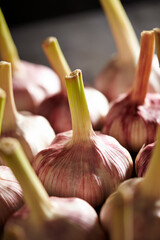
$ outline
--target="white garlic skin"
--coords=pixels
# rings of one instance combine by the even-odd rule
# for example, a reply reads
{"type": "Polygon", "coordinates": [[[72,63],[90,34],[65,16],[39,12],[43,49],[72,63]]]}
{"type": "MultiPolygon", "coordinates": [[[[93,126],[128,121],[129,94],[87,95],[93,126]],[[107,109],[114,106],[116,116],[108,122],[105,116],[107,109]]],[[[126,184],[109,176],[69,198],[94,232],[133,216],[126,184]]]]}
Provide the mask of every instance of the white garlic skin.
{"type": "Polygon", "coordinates": [[[136,65],[134,64],[128,63],[124,63],[120,61],[118,57],[114,56],[116,57],[113,57],[97,76],[94,84],[96,89],[97,89],[105,95],[109,101],[110,102],[116,99],[119,95],[119,94],[123,93],[127,91],[131,85],[133,81],[133,78],[135,73],[136,65]]]}
{"type": "Polygon", "coordinates": [[[98,133],[92,135],[89,141],[84,142],[72,143],[72,131],[68,131],[57,135],[50,148],[43,150],[34,158],[32,165],[42,183],[50,195],[65,197],[78,197],[85,200],[95,207],[100,206],[109,194],[115,190],[119,183],[130,177],[132,174],[133,165],[131,157],[128,151],[119,144],[114,138],[98,133]]]}
{"type": "MultiPolygon", "coordinates": [[[[110,237],[114,235],[115,231],[117,231],[117,223],[114,222],[114,217],[120,220],[119,225],[122,231],[117,232],[117,237],[119,234],[119,239],[125,239],[124,232],[124,221],[127,222],[126,226],[127,228],[131,227],[133,230],[133,236],[131,232],[129,233],[133,240],[160,240],[160,233],[159,229],[160,223],[160,217],[159,213],[160,209],[160,201],[150,198],[151,199],[142,196],[139,190],[139,186],[143,180],[143,178],[134,178],[125,181],[121,184],[119,186],[116,191],[112,194],[108,198],[103,205],[100,211],[100,222],[103,228],[110,237]],[[128,219],[124,219],[124,207],[128,206],[132,207],[131,211],[133,212],[133,217],[131,220],[129,217],[130,215],[128,214],[128,219]],[[122,196],[121,189],[123,190],[123,200],[122,196]],[[130,197],[127,196],[129,192],[130,197]],[[118,212],[114,210],[117,208],[118,212]]],[[[126,233],[127,231],[126,227],[125,229],[126,233]]]]}
{"type": "Polygon", "coordinates": [[[18,70],[13,71],[13,85],[14,97],[16,105],[18,111],[29,111],[33,113],[35,113],[37,108],[42,101],[47,98],[59,92],[61,89],[60,81],[57,75],[53,70],[46,66],[41,65],[32,63],[22,60],[20,60],[20,65],[18,69],[18,70]]]}
{"type": "MultiPolygon", "coordinates": [[[[110,102],[116,99],[120,94],[128,92],[132,86],[133,82],[135,76],[136,64],[130,63],[124,63],[116,56],[115,55],[108,63],[104,68],[98,75],[95,80],[94,84],[96,88],[97,89],[103,93],[109,101],[110,102]]],[[[154,93],[160,93],[160,74],[158,61],[156,55],[154,55],[152,66],[152,69],[149,82],[149,92],[154,93]]]]}
{"type": "Polygon", "coordinates": [[[135,171],[137,176],[139,177],[143,177],[145,174],[149,165],[150,161],[155,145],[156,142],[153,142],[153,143],[142,146],[142,147],[138,153],[135,160],[135,171]]]}
{"type": "Polygon", "coordinates": [[[8,218],[17,210],[22,206],[23,202],[23,196],[21,188],[13,174],[11,170],[6,166],[0,166],[0,227],[2,227],[8,218]]]}
{"type": "Polygon", "coordinates": [[[112,103],[111,107],[106,116],[104,125],[102,129],[102,133],[110,135],[114,137],[125,147],[130,151],[137,152],[139,151],[143,144],[147,144],[153,142],[155,139],[158,125],[160,116],[160,94],[152,93],[148,93],[146,96],[145,101],[143,105],[133,104],[130,100],[130,94],[123,94],[118,98],[114,101],[112,103]]]}
{"type": "Polygon", "coordinates": [[[109,103],[106,97],[99,91],[94,88],[90,87],[85,87],[85,92],[87,104],[89,111],[90,117],[92,124],[94,130],[100,130],[104,123],[104,119],[109,109],[109,103]]]}
{"type": "MultiPolygon", "coordinates": [[[[48,120],[55,132],[55,133],[59,133],[67,131],[72,129],[72,124],[70,110],[67,96],[62,93],[64,92],[61,92],[48,98],[41,103],[37,109],[37,114],[44,116],[48,120]]],[[[99,130],[103,127],[104,119],[109,109],[109,105],[108,101],[104,95],[102,93],[95,89],[91,87],[85,87],[85,93],[88,107],[93,129],[98,130],[99,130]]]]}
{"type": "Polygon", "coordinates": [[[13,137],[18,139],[22,146],[29,161],[32,162],[33,159],[36,154],[43,149],[49,146],[53,140],[55,136],[54,130],[52,128],[49,123],[44,117],[36,115],[32,115],[31,113],[27,112],[23,112],[23,114],[17,114],[17,124],[13,130],[8,132],[9,131],[3,131],[3,127],[2,130],[2,137],[5,136],[13,137]]]}
{"type": "Polygon", "coordinates": [[[11,236],[13,235],[17,240],[21,240],[22,238],[26,240],[60,240],[99,240],[97,239],[103,240],[107,240],[106,236],[100,225],[99,226],[98,216],[95,210],[86,202],[81,199],[75,198],[67,198],[49,197],[53,204],[53,218],[43,223],[40,228],[36,229],[31,221],[29,209],[25,205],[14,215],[10,218],[5,227],[5,233],[4,235],[7,240],[7,235],[11,236]],[[18,230],[17,233],[14,229],[18,230]]]}

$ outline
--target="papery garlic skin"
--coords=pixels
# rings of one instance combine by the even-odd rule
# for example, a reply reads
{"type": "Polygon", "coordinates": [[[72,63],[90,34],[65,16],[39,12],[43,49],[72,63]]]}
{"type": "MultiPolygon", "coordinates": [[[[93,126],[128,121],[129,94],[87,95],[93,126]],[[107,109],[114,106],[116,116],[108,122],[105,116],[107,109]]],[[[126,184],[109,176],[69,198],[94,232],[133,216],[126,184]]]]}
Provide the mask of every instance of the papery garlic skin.
{"type": "Polygon", "coordinates": [[[126,181],[119,185],[117,191],[110,195],[102,207],[100,214],[100,221],[104,230],[110,235],[111,239],[114,237],[115,240],[121,239],[125,239],[126,234],[129,234],[130,238],[128,239],[137,240],[143,240],[141,239],[150,240],[160,240],[160,233],[159,229],[160,223],[160,217],[159,213],[160,205],[159,201],[151,198],[149,199],[141,195],[139,188],[142,182],[143,182],[143,178],[133,178],[135,179],[130,179],[126,181]],[[115,224],[116,222],[119,218],[119,225],[115,224]],[[116,230],[120,228],[120,232],[118,231],[116,237],[116,230]],[[126,213],[126,218],[124,217],[126,213]],[[128,230],[131,229],[131,231],[128,230]]]}
{"type": "Polygon", "coordinates": [[[32,162],[33,159],[36,154],[43,149],[51,144],[55,136],[55,134],[49,123],[44,117],[36,115],[32,115],[32,114],[28,112],[24,112],[22,113],[17,115],[17,123],[14,129],[10,131],[3,131],[3,128],[2,131],[2,137],[12,137],[17,138],[20,142],[30,162],[32,162]]]}
{"type": "Polygon", "coordinates": [[[108,113],[109,107],[109,103],[107,98],[99,91],[94,88],[90,87],[85,87],[85,91],[86,99],[88,107],[91,120],[92,124],[94,130],[100,130],[104,122],[104,119],[107,113],[108,113]]]}
{"type": "MultiPolygon", "coordinates": [[[[54,129],[55,133],[59,133],[67,131],[72,129],[72,127],[71,116],[67,97],[62,91],[61,93],[55,94],[55,95],[48,98],[41,103],[37,109],[37,114],[44,116],[49,122],[53,129],[54,129]]],[[[91,87],[85,87],[85,92],[90,116],[92,124],[94,130],[99,130],[103,127],[104,119],[109,109],[109,104],[107,99],[102,93],[95,89],[91,87]]]]}
{"type": "Polygon", "coordinates": [[[32,63],[22,60],[20,60],[20,65],[18,70],[13,71],[13,87],[14,95],[16,106],[18,111],[23,111],[21,110],[29,111],[33,113],[35,113],[37,108],[41,102],[51,96],[52,96],[57,93],[61,90],[61,87],[59,79],[56,73],[52,70],[49,67],[37,64],[32,63]]]}
{"type": "Polygon", "coordinates": [[[23,202],[23,197],[22,190],[19,184],[14,176],[12,172],[8,167],[4,166],[0,166],[0,227],[2,227],[6,221],[11,215],[12,214],[22,206],[23,202]]]}
{"type": "Polygon", "coordinates": [[[114,138],[98,133],[92,135],[89,141],[83,141],[72,143],[72,130],[67,132],[58,134],[49,148],[41,151],[37,155],[34,159],[32,165],[38,176],[49,194],[62,197],[78,197],[83,199],[90,203],[93,206],[100,206],[109,194],[115,190],[119,183],[130,177],[132,174],[133,163],[129,152],[118,143],[114,138]]]}
{"type": "Polygon", "coordinates": [[[114,137],[126,148],[131,151],[138,152],[143,144],[147,144],[153,142],[155,138],[159,122],[160,112],[160,95],[155,93],[155,94],[148,93],[146,97],[143,105],[136,104],[130,101],[130,95],[126,94],[122,95],[113,102],[109,111],[105,119],[104,125],[102,129],[102,133],[110,135],[114,137]]]}
{"type": "MultiPolygon", "coordinates": [[[[104,94],[109,101],[110,102],[116,99],[121,94],[125,93],[130,90],[131,86],[132,86],[135,74],[136,68],[136,64],[125,63],[121,62],[118,58],[114,57],[109,61],[109,62],[106,67],[103,68],[103,69],[96,78],[94,84],[96,88],[97,89],[104,94]]],[[[151,74],[150,77],[149,83],[148,92],[153,93],[160,93],[160,75],[159,68],[156,55],[154,55],[151,74]]]]}
{"type": "Polygon", "coordinates": [[[22,239],[22,235],[26,240],[33,240],[37,239],[42,240],[46,239],[49,240],[66,240],[68,239],[73,240],[77,239],[78,240],[95,240],[99,239],[103,240],[107,240],[105,235],[99,224],[98,220],[98,216],[95,210],[86,202],[81,199],[75,198],[67,198],[49,197],[54,207],[55,215],[51,220],[46,221],[42,224],[40,229],[38,228],[32,228],[29,216],[30,213],[28,209],[25,205],[10,218],[5,227],[4,236],[4,240],[9,236],[14,236],[18,240],[22,239]]]}
{"type": "Polygon", "coordinates": [[[113,57],[97,76],[95,79],[95,83],[94,84],[96,89],[97,89],[104,94],[109,101],[110,102],[114,100],[122,93],[124,93],[130,88],[133,81],[134,76],[136,67],[136,64],[124,63],[120,61],[117,57],[113,57]]]}
{"type": "Polygon", "coordinates": [[[154,142],[152,143],[142,147],[138,153],[135,160],[135,170],[138,177],[143,177],[145,174],[149,165],[151,158],[156,142],[154,142]]]}

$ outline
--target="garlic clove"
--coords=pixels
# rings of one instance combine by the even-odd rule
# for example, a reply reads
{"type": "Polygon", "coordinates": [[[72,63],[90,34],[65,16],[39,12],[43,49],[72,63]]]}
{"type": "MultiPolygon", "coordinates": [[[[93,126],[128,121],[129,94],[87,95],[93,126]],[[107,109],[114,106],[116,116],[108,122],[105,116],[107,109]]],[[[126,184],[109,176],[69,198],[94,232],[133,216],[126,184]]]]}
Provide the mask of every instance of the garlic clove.
{"type": "Polygon", "coordinates": [[[100,206],[108,195],[115,190],[119,183],[132,175],[133,165],[131,157],[128,151],[119,144],[117,140],[109,136],[93,131],[92,127],[83,85],[82,74],[80,70],[76,70],[66,77],[66,83],[71,114],[72,120],[72,127],[73,131],[69,131],[57,134],[54,140],[48,149],[43,150],[37,154],[32,163],[33,167],[49,194],[64,197],[78,197],[83,199],[90,203],[93,206],[100,206]]]}
{"type": "Polygon", "coordinates": [[[3,226],[9,217],[21,207],[23,203],[23,196],[21,188],[19,184],[13,174],[11,170],[6,166],[0,166],[0,210],[1,208],[0,215],[0,228],[3,227],[3,226]]]}
{"type": "Polygon", "coordinates": [[[59,79],[56,73],[48,67],[38,64],[31,63],[20,59],[18,53],[17,49],[12,38],[11,34],[4,17],[1,8],[0,11],[0,41],[1,39],[0,52],[1,60],[11,62],[12,69],[13,85],[14,96],[17,109],[20,110],[26,110],[35,113],[36,109],[41,102],[43,100],[56,93],[60,91],[61,88],[59,79]]]}
{"type": "Polygon", "coordinates": [[[11,136],[17,138],[21,143],[30,161],[32,161],[33,157],[41,150],[46,147],[50,145],[54,138],[55,134],[49,123],[45,118],[41,116],[31,115],[30,113],[24,114],[17,112],[13,95],[12,81],[11,76],[11,64],[3,61],[0,61],[0,87],[5,90],[7,95],[2,126],[2,136],[11,136]]]}
{"type": "Polygon", "coordinates": [[[114,137],[125,147],[129,150],[134,152],[138,152],[142,145],[150,143],[154,141],[156,134],[159,120],[160,112],[159,104],[160,102],[160,95],[155,93],[147,93],[148,87],[148,83],[151,70],[152,62],[154,51],[154,31],[143,31],[141,34],[141,49],[138,63],[134,80],[132,87],[128,92],[119,96],[116,100],[112,102],[110,109],[105,118],[105,122],[101,132],[108,134],[114,137]]]}
{"type": "Polygon", "coordinates": [[[22,187],[26,204],[7,221],[4,231],[4,239],[20,239],[33,240],[38,239],[42,240],[47,239],[61,239],[65,240],[70,239],[87,240],[106,239],[106,237],[98,222],[98,216],[95,210],[86,202],[81,199],[73,198],[67,198],[49,197],[28,161],[19,143],[16,139],[8,138],[0,139],[0,155],[6,163],[11,168],[22,187]]]}

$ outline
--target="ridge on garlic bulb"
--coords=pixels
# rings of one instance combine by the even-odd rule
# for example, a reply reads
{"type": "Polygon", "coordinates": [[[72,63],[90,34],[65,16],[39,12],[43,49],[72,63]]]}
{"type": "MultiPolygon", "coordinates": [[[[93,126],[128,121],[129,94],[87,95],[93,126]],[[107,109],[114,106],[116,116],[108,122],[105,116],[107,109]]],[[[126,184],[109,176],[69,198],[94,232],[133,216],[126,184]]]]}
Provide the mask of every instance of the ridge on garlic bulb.
{"type": "Polygon", "coordinates": [[[8,27],[4,16],[0,8],[0,40],[1,44],[0,45],[0,60],[10,62],[12,67],[13,90],[16,106],[19,111],[25,110],[34,113],[36,112],[36,109],[42,101],[50,96],[59,92],[61,87],[59,79],[57,75],[53,70],[46,66],[29,62],[24,60],[20,59],[17,49],[11,35],[10,31],[8,27]]]}
{"type": "MultiPolygon", "coordinates": [[[[95,79],[95,87],[105,95],[109,101],[115,100],[120,94],[124,93],[129,90],[132,85],[134,78],[140,48],[139,46],[139,42],[136,36],[135,32],[127,15],[120,1],[121,0],[100,0],[100,2],[107,18],[117,47],[118,53],[109,60],[107,64],[97,76],[95,79]]],[[[154,55],[153,60],[151,73],[149,83],[149,92],[156,92],[160,93],[160,77],[159,66],[156,55],[154,55]]]]}
{"type": "Polygon", "coordinates": [[[85,200],[95,207],[100,206],[109,194],[113,192],[118,185],[127,178],[131,177],[132,173],[133,165],[131,157],[128,151],[120,145],[118,141],[112,137],[102,134],[99,132],[94,132],[92,127],[85,94],[81,70],[75,70],[65,78],[72,121],[72,130],[57,134],[50,147],[39,152],[33,160],[32,165],[35,171],[49,194],[62,197],[79,197],[85,200]]]}
{"type": "Polygon", "coordinates": [[[105,118],[104,125],[102,129],[102,133],[108,134],[114,137],[125,147],[130,151],[135,152],[139,151],[143,144],[147,144],[152,142],[155,140],[158,124],[159,126],[160,108],[160,94],[156,93],[147,93],[148,89],[148,84],[151,71],[155,44],[155,31],[143,31],[141,34],[141,46],[139,58],[134,79],[132,86],[130,90],[124,94],[119,95],[111,104],[111,106],[105,118]]]}
{"type": "MultiPolygon", "coordinates": [[[[73,129],[72,128],[72,125],[69,107],[66,88],[65,83],[65,76],[70,74],[71,70],[64,56],[57,39],[54,37],[48,37],[42,42],[42,47],[47,58],[52,68],[58,75],[60,79],[61,83],[61,91],[55,95],[52,96],[42,102],[38,108],[37,113],[47,118],[51,125],[57,134],[58,133],[73,129]]],[[[108,111],[109,107],[108,101],[106,98],[101,92],[94,88],[89,86],[85,86],[85,92],[88,106],[92,124],[94,129],[100,130],[103,124],[104,118],[108,111]]]]}
{"type": "Polygon", "coordinates": [[[144,177],[139,177],[127,180],[120,184],[116,191],[112,194],[111,194],[102,207],[100,211],[100,221],[104,230],[109,234],[111,240],[117,240],[121,239],[128,240],[143,240],[141,239],[150,240],[160,240],[160,233],[159,229],[160,221],[159,209],[160,195],[160,190],[159,185],[160,177],[159,173],[160,169],[159,155],[160,143],[160,128],[159,126],[157,136],[157,140],[151,159],[150,163],[144,177]]]}
{"type": "Polygon", "coordinates": [[[6,102],[4,111],[4,115],[2,123],[2,127],[1,136],[11,136],[16,138],[20,141],[29,160],[32,161],[33,157],[41,150],[46,147],[54,140],[55,134],[48,121],[44,117],[36,115],[33,115],[28,112],[21,113],[17,111],[13,95],[12,81],[11,72],[11,64],[7,62],[0,61],[0,87],[5,91],[7,96],[6,98],[6,102]]]}
{"type": "Polygon", "coordinates": [[[2,138],[0,141],[0,156],[12,170],[21,185],[23,192],[25,204],[14,214],[10,218],[5,225],[3,240],[11,239],[22,240],[20,239],[31,240],[61,240],[59,239],[68,240],[66,239],[75,240],[98,240],[96,239],[106,240],[106,237],[98,221],[98,216],[96,212],[88,203],[81,199],[75,198],[67,198],[49,197],[46,191],[39,180],[29,162],[20,144],[17,139],[9,138],[2,138]]]}
{"type": "Polygon", "coordinates": [[[0,210],[1,208],[0,215],[0,228],[3,227],[8,218],[15,212],[23,205],[23,195],[22,190],[20,186],[9,167],[5,166],[0,166],[0,210]]]}
{"type": "Polygon", "coordinates": [[[145,174],[148,168],[152,155],[153,151],[155,147],[156,141],[155,142],[142,146],[142,147],[138,153],[135,159],[135,171],[137,176],[139,177],[143,177],[145,174]]]}

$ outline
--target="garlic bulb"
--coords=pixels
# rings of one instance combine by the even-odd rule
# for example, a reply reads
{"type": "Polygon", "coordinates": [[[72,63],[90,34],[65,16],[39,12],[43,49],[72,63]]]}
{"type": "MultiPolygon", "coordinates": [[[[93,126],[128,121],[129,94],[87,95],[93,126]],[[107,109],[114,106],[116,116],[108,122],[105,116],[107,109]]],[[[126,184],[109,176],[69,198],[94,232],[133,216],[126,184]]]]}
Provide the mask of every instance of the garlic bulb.
{"type": "Polygon", "coordinates": [[[2,138],[0,141],[0,155],[6,163],[11,168],[19,182],[23,190],[24,198],[26,204],[7,221],[4,231],[4,240],[9,239],[15,239],[19,240],[23,239],[28,240],[36,240],[34,239],[43,240],[68,240],[66,239],[75,240],[95,240],[99,239],[104,240],[106,239],[105,235],[100,226],[98,220],[98,216],[95,210],[86,202],[81,199],[75,198],[65,198],[49,197],[28,161],[19,143],[16,139],[8,138],[2,138]]]}
{"type": "Polygon", "coordinates": [[[43,117],[29,114],[22,114],[17,111],[14,100],[13,94],[11,74],[11,64],[7,62],[1,61],[0,64],[0,87],[5,91],[7,96],[2,125],[2,136],[11,136],[19,139],[30,161],[32,161],[33,157],[41,150],[48,146],[53,140],[55,136],[54,132],[47,120],[43,117]]]}
{"type": "Polygon", "coordinates": [[[132,172],[132,160],[128,151],[124,148],[112,137],[93,131],[88,110],[84,89],[81,70],[76,70],[66,77],[66,84],[72,120],[72,127],[73,131],[68,131],[57,134],[57,135],[50,147],[39,152],[34,159],[32,165],[38,176],[44,185],[50,196],[51,195],[66,197],[78,197],[85,200],[95,207],[100,205],[111,192],[113,192],[120,182],[131,176],[132,172]]]}
{"type": "Polygon", "coordinates": [[[137,66],[135,75],[133,85],[130,91],[125,94],[121,94],[117,99],[112,102],[111,107],[108,112],[105,118],[105,122],[101,132],[110,135],[114,137],[126,148],[131,151],[138,152],[142,145],[150,143],[154,141],[156,134],[158,124],[158,120],[160,116],[160,94],[152,93],[147,93],[148,87],[148,83],[152,65],[152,61],[154,52],[154,46],[155,40],[154,31],[143,31],[141,34],[141,49],[139,59],[137,66]]]}
{"type": "MultiPolygon", "coordinates": [[[[109,60],[107,64],[103,69],[98,75],[95,80],[95,87],[105,95],[110,102],[117,98],[119,94],[124,93],[129,90],[132,84],[134,78],[139,52],[139,43],[133,28],[123,7],[120,0],[99,0],[102,6],[107,18],[111,28],[112,33],[114,37],[118,51],[118,53],[109,60]]],[[[152,67],[152,71],[150,76],[149,87],[149,92],[160,92],[160,75],[158,62],[156,56],[154,56],[152,67]]]]}
{"type": "Polygon", "coordinates": [[[159,229],[160,223],[159,207],[160,199],[160,190],[159,185],[160,177],[159,173],[160,169],[159,155],[160,143],[160,128],[159,126],[156,146],[151,158],[150,164],[144,177],[142,178],[136,178],[130,179],[120,184],[116,191],[112,194],[111,194],[102,207],[100,214],[100,220],[103,227],[109,234],[111,239],[117,240],[121,239],[126,240],[143,240],[141,239],[150,240],[160,240],[160,233],[159,229]]]}
{"type": "MultiPolygon", "coordinates": [[[[71,71],[61,49],[57,40],[55,37],[48,37],[43,41],[42,46],[45,53],[51,66],[57,73],[61,81],[61,92],[47,99],[41,103],[38,109],[37,113],[46,117],[55,131],[57,133],[66,131],[72,129],[71,119],[68,102],[66,89],[65,82],[65,76],[71,73],[71,71]]],[[[85,87],[85,91],[90,115],[92,124],[94,129],[100,130],[103,124],[105,115],[107,114],[109,107],[108,101],[102,93],[95,89],[91,87],[85,87]]]]}
{"type": "Polygon", "coordinates": [[[12,67],[13,87],[14,95],[16,106],[18,110],[26,110],[35,113],[37,107],[42,101],[50,96],[59,92],[61,87],[59,79],[56,73],[48,67],[38,64],[31,63],[20,59],[15,45],[4,17],[1,8],[0,10],[0,43],[1,41],[0,48],[0,59],[3,61],[11,62],[12,67]]]}
{"type": "Polygon", "coordinates": [[[154,143],[147,144],[146,146],[142,146],[142,147],[138,153],[135,160],[135,171],[138,177],[143,177],[145,174],[149,165],[152,154],[155,146],[156,142],[152,142],[154,143]]]}
{"type": "Polygon", "coordinates": [[[23,196],[21,188],[19,184],[13,174],[11,170],[6,166],[0,166],[0,210],[1,208],[0,215],[0,228],[4,225],[7,219],[17,210],[22,206],[23,202],[23,196]]]}

